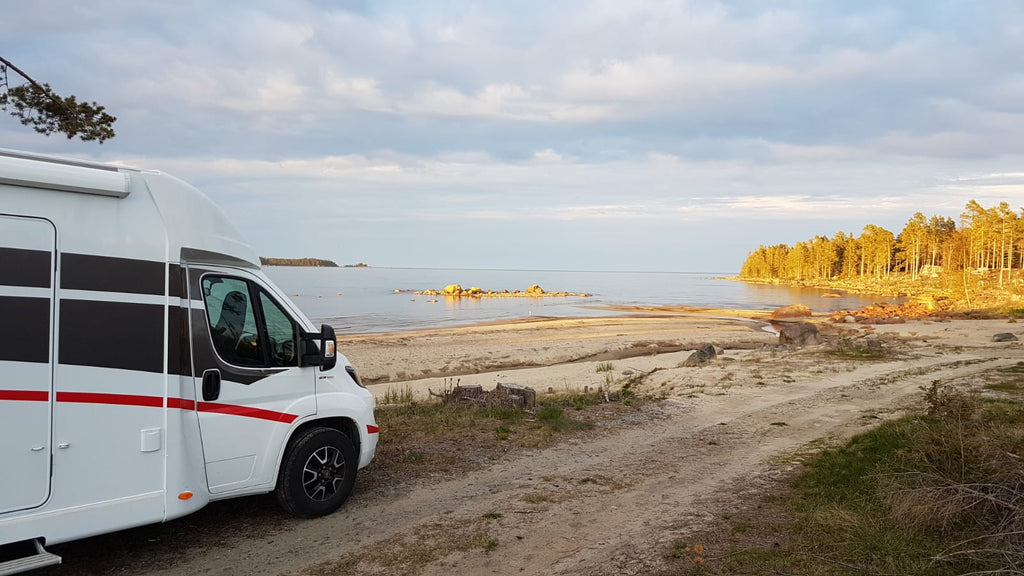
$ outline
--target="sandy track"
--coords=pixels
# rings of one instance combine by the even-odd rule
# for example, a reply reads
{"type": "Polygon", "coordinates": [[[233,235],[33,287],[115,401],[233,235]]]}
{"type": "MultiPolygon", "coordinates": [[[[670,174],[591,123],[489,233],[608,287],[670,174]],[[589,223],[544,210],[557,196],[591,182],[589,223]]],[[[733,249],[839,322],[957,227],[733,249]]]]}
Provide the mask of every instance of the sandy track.
{"type": "MultiPolygon", "coordinates": [[[[645,372],[658,368],[641,389],[669,396],[627,414],[611,431],[569,440],[551,448],[521,453],[455,479],[431,479],[405,487],[403,492],[361,484],[344,509],[329,517],[311,521],[287,521],[259,535],[224,535],[217,546],[191,547],[158,566],[129,573],[155,575],[208,574],[295,574],[355,551],[378,548],[401,538],[441,547],[446,534],[482,532],[495,543],[491,552],[479,547],[448,554],[423,568],[362,565],[368,574],[644,574],[659,567],[670,541],[696,531],[742,505],[794,465],[793,454],[816,439],[847,437],[919,403],[920,389],[934,381],[967,384],[982,372],[1024,360],[1019,344],[990,344],[991,334],[1007,330],[1003,321],[891,326],[886,346],[903,354],[900,359],[880,362],[832,360],[813,350],[780,352],[750,347],[751,327],[732,324],[716,325],[713,340],[727,348],[728,360],[706,368],[677,368],[688,351],[629,358],[645,372]],[[728,349],[729,341],[742,343],[742,349],[728,349]]],[[[537,371],[583,383],[593,376],[593,366],[558,354],[562,342],[577,355],[588,351],[575,332],[518,334],[523,340],[542,343],[525,347],[528,355],[547,347],[548,368],[502,369],[500,379],[539,382],[537,371]]],[[[628,349],[651,334],[634,326],[604,327],[610,335],[586,339],[598,349],[628,349]]],[[[675,337],[661,325],[655,331],[663,342],[682,335],[694,341],[694,332],[681,328],[675,337]]],[[[407,367],[427,366],[431,359],[405,354],[401,360],[407,367]]],[[[499,332],[476,332],[477,339],[503,338],[499,332]]],[[[496,372],[472,376],[483,381],[497,379],[496,372]]],[[[457,352],[472,361],[473,347],[468,347],[457,352]]],[[[388,347],[378,336],[373,345],[378,352],[388,347]]],[[[441,334],[429,346],[445,346],[441,334]]],[[[428,346],[421,339],[404,346],[428,346]]]]}

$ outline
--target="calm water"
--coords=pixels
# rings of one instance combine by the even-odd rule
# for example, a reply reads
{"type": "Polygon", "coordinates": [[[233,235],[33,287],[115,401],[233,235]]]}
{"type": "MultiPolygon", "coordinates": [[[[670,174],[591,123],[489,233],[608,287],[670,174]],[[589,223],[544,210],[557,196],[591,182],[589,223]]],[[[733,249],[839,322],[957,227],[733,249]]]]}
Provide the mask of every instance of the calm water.
{"type": "Polygon", "coordinates": [[[554,317],[578,317],[610,315],[615,313],[592,308],[610,305],[675,305],[768,310],[788,304],[802,303],[817,311],[859,308],[877,299],[850,295],[839,298],[823,298],[824,290],[755,285],[715,278],[735,273],[663,273],[383,268],[331,268],[265,267],[264,272],[285,291],[315,324],[329,323],[340,333],[388,332],[537,316],[554,317]],[[451,299],[415,295],[408,292],[394,293],[398,290],[440,289],[452,283],[492,290],[524,290],[533,283],[548,291],[585,292],[592,294],[589,298],[474,298],[451,299]]]}

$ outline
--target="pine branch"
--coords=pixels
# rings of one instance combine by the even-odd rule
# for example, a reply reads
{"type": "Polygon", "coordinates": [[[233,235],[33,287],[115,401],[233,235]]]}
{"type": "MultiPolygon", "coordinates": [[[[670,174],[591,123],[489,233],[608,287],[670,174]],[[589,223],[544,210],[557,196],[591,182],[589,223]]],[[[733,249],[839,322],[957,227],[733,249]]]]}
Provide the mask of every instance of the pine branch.
{"type": "Polygon", "coordinates": [[[95,102],[78,102],[74,94],[65,98],[58,95],[45,83],[38,82],[8,60],[0,56],[1,67],[5,75],[8,68],[26,80],[28,84],[7,88],[6,92],[0,95],[0,108],[7,110],[24,125],[32,127],[38,133],[48,135],[58,132],[65,134],[70,139],[77,136],[84,141],[97,140],[100,144],[116,135],[112,127],[117,118],[105,112],[105,108],[95,102]]]}

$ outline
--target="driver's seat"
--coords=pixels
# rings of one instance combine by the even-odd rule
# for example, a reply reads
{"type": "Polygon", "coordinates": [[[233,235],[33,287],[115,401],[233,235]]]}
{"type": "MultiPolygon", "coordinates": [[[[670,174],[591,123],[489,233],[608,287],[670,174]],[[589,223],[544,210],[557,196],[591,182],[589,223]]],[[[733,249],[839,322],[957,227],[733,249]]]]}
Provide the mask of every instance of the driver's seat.
{"type": "Polygon", "coordinates": [[[226,294],[222,303],[221,312],[214,330],[221,342],[225,352],[233,352],[238,345],[244,330],[247,305],[247,297],[245,293],[236,290],[226,294]]]}

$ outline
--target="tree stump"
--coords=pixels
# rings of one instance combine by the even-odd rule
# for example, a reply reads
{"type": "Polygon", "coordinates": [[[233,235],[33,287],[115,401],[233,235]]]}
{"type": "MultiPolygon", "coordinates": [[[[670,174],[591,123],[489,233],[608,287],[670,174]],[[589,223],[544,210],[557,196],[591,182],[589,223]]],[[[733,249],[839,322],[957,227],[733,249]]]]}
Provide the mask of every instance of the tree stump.
{"type": "Polygon", "coordinates": [[[528,409],[534,408],[536,404],[536,391],[532,388],[512,383],[498,383],[495,391],[502,391],[511,398],[519,398],[519,408],[528,409]]]}

